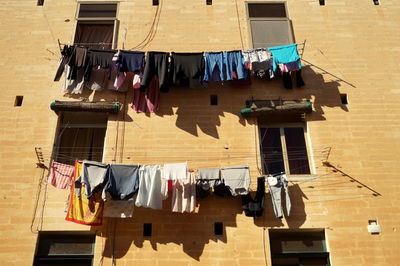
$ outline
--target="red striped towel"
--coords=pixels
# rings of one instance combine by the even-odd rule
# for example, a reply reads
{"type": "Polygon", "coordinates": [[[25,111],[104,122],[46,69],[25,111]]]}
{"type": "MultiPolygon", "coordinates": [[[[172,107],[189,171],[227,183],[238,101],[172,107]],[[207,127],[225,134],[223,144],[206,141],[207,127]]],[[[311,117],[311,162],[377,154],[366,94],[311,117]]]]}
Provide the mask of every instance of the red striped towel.
{"type": "Polygon", "coordinates": [[[67,189],[71,184],[73,177],[74,170],[74,166],[64,164],[56,162],[52,162],[50,169],[50,172],[48,178],[48,184],[50,184],[57,188],[63,189],[67,189]]]}

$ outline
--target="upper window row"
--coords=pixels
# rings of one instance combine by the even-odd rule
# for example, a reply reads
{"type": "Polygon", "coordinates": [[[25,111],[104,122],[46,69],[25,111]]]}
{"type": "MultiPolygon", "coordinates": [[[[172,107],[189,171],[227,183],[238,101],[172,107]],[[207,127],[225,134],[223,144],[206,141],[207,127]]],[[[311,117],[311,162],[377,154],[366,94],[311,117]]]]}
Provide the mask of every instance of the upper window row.
{"type": "MultiPolygon", "coordinates": [[[[117,44],[118,22],[117,17],[118,5],[115,3],[94,4],[84,3],[80,3],[77,12],[77,24],[74,41],[75,44],[81,44],[89,47],[107,49],[116,48],[117,44]]],[[[248,3],[248,13],[250,24],[252,39],[252,44],[254,48],[276,46],[290,44],[294,42],[293,33],[291,23],[288,17],[285,3],[248,3]]]]}

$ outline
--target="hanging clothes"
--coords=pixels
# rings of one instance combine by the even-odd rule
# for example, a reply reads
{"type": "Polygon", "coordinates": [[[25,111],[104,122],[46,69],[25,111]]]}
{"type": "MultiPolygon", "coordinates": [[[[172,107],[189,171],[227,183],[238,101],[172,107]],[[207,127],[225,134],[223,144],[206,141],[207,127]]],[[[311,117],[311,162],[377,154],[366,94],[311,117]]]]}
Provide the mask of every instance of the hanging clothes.
{"type": "Polygon", "coordinates": [[[61,52],[62,57],[60,60],[60,62],[55,76],[54,81],[59,81],[63,73],[64,73],[65,67],[68,63],[73,52],[75,48],[75,46],[64,45],[64,46],[61,52]]]}
{"type": "Polygon", "coordinates": [[[244,59],[242,54],[241,51],[227,51],[229,52],[224,52],[224,56],[226,61],[226,76],[227,80],[233,80],[233,73],[237,73],[236,74],[237,79],[245,79],[247,76],[247,71],[246,71],[244,59]]]}
{"type": "Polygon", "coordinates": [[[149,52],[145,58],[145,65],[143,73],[143,78],[141,84],[140,91],[144,92],[151,82],[154,76],[157,76],[159,83],[159,87],[161,92],[165,92],[165,93],[169,91],[169,76],[168,72],[169,66],[169,54],[164,52],[149,52]]]}
{"type": "Polygon", "coordinates": [[[265,189],[265,178],[263,177],[258,177],[257,182],[257,189],[256,194],[254,199],[250,194],[244,195],[241,196],[242,202],[242,208],[244,211],[246,216],[251,217],[259,217],[263,215],[263,213],[265,205],[264,201],[265,189]]]}
{"type": "Polygon", "coordinates": [[[187,166],[187,162],[183,162],[185,163],[180,163],[164,164],[163,169],[163,179],[168,180],[186,179],[187,177],[187,173],[188,169],[187,166]]]}
{"type": "Polygon", "coordinates": [[[139,170],[139,188],[135,204],[136,206],[141,207],[156,209],[162,209],[162,202],[167,196],[167,183],[161,178],[162,174],[161,166],[157,165],[152,166],[148,165],[142,165],[139,170]]]}
{"type": "MultiPolygon", "coordinates": [[[[70,200],[68,209],[67,214],[65,220],[81,224],[96,226],[102,225],[103,209],[103,201],[101,197],[101,192],[96,193],[89,199],[86,198],[86,186],[84,185],[79,189],[80,195],[76,195],[75,186],[71,186],[70,200]]],[[[81,176],[82,172],[82,162],[75,161],[74,179],[77,180],[81,176]]]]}
{"type": "Polygon", "coordinates": [[[64,164],[56,162],[53,161],[50,167],[50,171],[48,177],[47,183],[52,185],[57,188],[63,189],[67,189],[71,184],[73,180],[74,168],[74,166],[64,164]]]}
{"type": "Polygon", "coordinates": [[[135,204],[135,199],[131,198],[132,199],[124,200],[112,200],[112,199],[105,201],[104,206],[104,210],[103,217],[118,218],[129,218],[133,217],[134,206],[135,204]]]}
{"type": "Polygon", "coordinates": [[[196,205],[196,183],[195,174],[192,172],[187,172],[187,179],[178,179],[174,180],[172,198],[172,212],[185,213],[189,213],[194,212],[196,205]]]}
{"type": "Polygon", "coordinates": [[[160,92],[158,79],[157,79],[156,75],[143,93],[138,87],[140,76],[133,80],[133,101],[131,107],[137,112],[141,112],[145,113],[148,112],[152,113],[157,111],[159,107],[160,92]]]}
{"type": "Polygon", "coordinates": [[[120,50],[119,52],[117,64],[118,66],[118,73],[123,72],[140,72],[143,70],[144,62],[144,52],[128,51],[124,50],[120,50]]]}
{"type": "Polygon", "coordinates": [[[285,174],[277,174],[279,175],[270,176],[267,178],[273,206],[274,213],[277,218],[282,218],[283,216],[281,195],[283,189],[285,194],[286,212],[287,216],[290,216],[291,206],[290,196],[289,195],[288,182],[287,178],[285,174]]]}
{"type": "Polygon", "coordinates": [[[111,75],[113,66],[114,65],[112,60],[117,50],[109,50],[93,49],[89,49],[88,52],[88,60],[85,71],[85,81],[89,81],[92,73],[93,67],[94,69],[98,68],[102,68],[107,70],[108,75],[107,79],[111,79],[111,75]]]}
{"type": "Polygon", "coordinates": [[[244,195],[248,194],[248,190],[250,183],[250,176],[249,167],[247,166],[239,166],[235,167],[221,168],[221,179],[225,180],[224,181],[224,184],[228,187],[232,195],[233,196],[244,195]]]}
{"type": "Polygon", "coordinates": [[[211,191],[213,187],[219,184],[220,180],[220,169],[218,168],[206,168],[202,169],[198,169],[198,175],[196,181],[196,194],[198,198],[204,198],[210,195],[211,191]]]}
{"type": "Polygon", "coordinates": [[[88,60],[88,48],[86,47],[76,46],[71,56],[70,55],[70,60],[68,61],[68,65],[71,69],[71,70],[68,74],[68,79],[73,80],[77,79],[77,76],[78,70],[83,69],[86,67],[88,60]]]}
{"type": "Polygon", "coordinates": [[[108,166],[108,176],[106,184],[104,186],[104,191],[109,193],[113,200],[128,200],[138,191],[139,187],[139,165],[128,165],[116,164],[112,164],[108,166]]]}
{"type": "Polygon", "coordinates": [[[171,58],[171,68],[170,66],[171,71],[172,81],[174,85],[179,86],[188,86],[192,88],[197,87],[202,85],[204,70],[204,58],[203,53],[172,53],[171,58]]]}
{"type": "Polygon", "coordinates": [[[226,75],[227,72],[226,67],[226,61],[223,52],[206,52],[208,53],[204,53],[204,61],[205,65],[204,70],[204,81],[211,81],[209,80],[218,81],[223,81],[227,80],[226,75]]]}
{"type": "Polygon", "coordinates": [[[243,51],[242,52],[242,53],[244,57],[244,61],[249,64],[251,64],[251,68],[252,74],[258,78],[263,79],[270,79],[274,78],[274,73],[272,67],[273,64],[271,52],[264,48],[259,48],[255,49],[251,49],[243,51]]]}
{"type": "Polygon", "coordinates": [[[82,68],[78,70],[77,69],[76,78],[74,79],[70,79],[68,78],[72,70],[70,66],[66,65],[64,71],[64,81],[62,85],[61,91],[62,93],[77,94],[82,94],[84,85],[84,76],[85,70],[82,68]]]}
{"type": "Polygon", "coordinates": [[[282,74],[284,88],[291,89],[293,88],[292,81],[292,73],[295,73],[296,84],[298,88],[305,84],[301,76],[301,70],[302,66],[300,57],[299,56],[297,48],[297,44],[291,44],[293,45],[288,45],[273,47],[268,48],[271,52],[273,56],[273,68],[274,72],[277,72],[282,74]]]}
{"type": "Polygon", "coordinates": [[[292,45],[287,45],[272,47],[268,47],[268,50],[271,51],[273,58],[273,68],[274,72],[276,72],[278,68],[278,64],[286,64],[294,62],[297,63],[298,69],[302,69],[301,61],[298,52],[297,48],[297,44],[290,44],[292,45]]]}
{"type": "Polygon", "coordinates": [[[90,198],[93,194],[101,189],[106,179],[108,168],[109,167],[105,164],[93,161],[83,160],[82,173],[75,181],[76,194],[80,197],[82,193],[80,192],[81,187],[85,186],[85,194],[87,198],[90,198]]]}

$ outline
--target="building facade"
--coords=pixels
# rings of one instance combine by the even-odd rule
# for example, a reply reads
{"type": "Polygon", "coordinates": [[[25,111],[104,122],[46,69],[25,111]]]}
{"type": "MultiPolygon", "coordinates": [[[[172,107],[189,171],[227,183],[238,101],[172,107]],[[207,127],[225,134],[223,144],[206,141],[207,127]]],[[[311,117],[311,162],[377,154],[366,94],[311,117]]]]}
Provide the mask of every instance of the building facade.
{"type": "Polygon", "coordinates": [[[0,219],[1,259],[5,265],[50,265],[62,259],[61,265],[373,265],[399,265],[400,227],[399,200],[400,118],[400,77],[396,72],[400,59],[400,7],[396,0],[325,0],[250,1],[236,0],[151,1],[135,0],[108,1],[42,0],[20,0],[1,2],[0,76],[2,83],[0,144],[1,148],[0,219]],[[83,156],[82,146],[91,159],[108,163],[149,165],[185,162],[193,169],[247,165],[250,170],[252,195],[257,189],[257,177],[264,176],[275,166],[288,175],[291,212],[280,219],[275,216],[267,183],[264,196],[265,209],[262,217],[248,217],[243,213],[241,198],[212,196],[198,200],[195,213],[172,214],[170,197],[164,201],[162,210],[135,207],[132,218],[104,218],[102,226],[88,226],[65,221],[70,192],[47,184],[48,169],[52,160],[70,163],[83,156]],[[132,109],[133,91],[119,92],[110,90],[94,91],[84,87],[82,94],[65,93],[61,90],[64,80],[54,81],[63,46],[75,43],[93,45],[98,48],[186,53],[232,51],[297,43],[301,58],[304,86],[285,89],[281,77],[267,80],[251,76],[251,83],[239,86],[231,82],[211,82],[200,88],[170,86],[169,93],[161,93],[158,112],[139,113],[132,109]],[[286,116],[279,112],[253,117],[242,116],[241,110],[259,100],[279,105],[289,101],[310,101],[312,112],[286,116]],[[118,112],[54,111],[49,106],[54,102],[118,103],[118,112]],[[81,137],[77,143],[71,140],[78,129],[94,134],[89,145],[81,137]],[[96,37],[88,35],[97,31],[96,37]]]}

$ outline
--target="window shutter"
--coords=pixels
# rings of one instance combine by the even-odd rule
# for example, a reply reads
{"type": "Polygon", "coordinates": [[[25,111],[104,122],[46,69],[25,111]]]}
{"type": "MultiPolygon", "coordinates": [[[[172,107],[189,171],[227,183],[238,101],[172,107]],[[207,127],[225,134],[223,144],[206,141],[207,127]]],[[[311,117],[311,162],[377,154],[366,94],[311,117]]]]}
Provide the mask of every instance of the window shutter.
{"type": "Polygon", "coordinates": [[[253,42],[253,48],[268,47],[284,45],[287,45],[292,43],[290,23],[287,19],[274,20],[269,19],[269,20],[251,20],[251,27],[253,42]]]}

